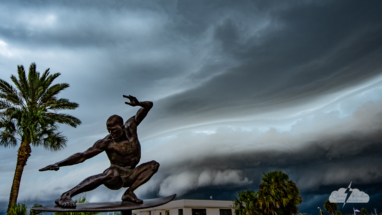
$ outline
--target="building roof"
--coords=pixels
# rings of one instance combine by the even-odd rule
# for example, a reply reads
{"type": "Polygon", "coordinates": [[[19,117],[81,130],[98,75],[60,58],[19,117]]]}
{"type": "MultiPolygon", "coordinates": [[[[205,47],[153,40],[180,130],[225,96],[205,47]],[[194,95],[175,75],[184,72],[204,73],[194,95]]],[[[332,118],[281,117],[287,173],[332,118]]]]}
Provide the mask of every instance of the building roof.
{"type": "Polygon", "coordinates": [[[185,199],[181,199],[183,200],[178,200],[172,201],[166,204],[153,208],[149,208],[141,210],[140,211],[161,210],[173,209],[178,208],[232,208],[233,206],[233,201],[213,200],[199,200],[185,199]]]}

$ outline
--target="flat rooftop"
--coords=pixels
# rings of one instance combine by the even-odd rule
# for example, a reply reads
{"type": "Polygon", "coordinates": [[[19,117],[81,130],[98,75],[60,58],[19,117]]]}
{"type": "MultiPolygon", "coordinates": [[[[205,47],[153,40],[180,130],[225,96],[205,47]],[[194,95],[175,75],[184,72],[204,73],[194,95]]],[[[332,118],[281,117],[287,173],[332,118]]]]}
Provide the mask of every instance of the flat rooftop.
{"type": "Polygon", "coordinates": [[[141,211],[159,210],[173,209],[180,208],[232,208],[233,206],[233,201],[215,200],[200,200],[186,199],[182,199],[180,200],[175,200],[163,205],[156,207],[152,208],[148,208],[140,210],[141,211]]]}

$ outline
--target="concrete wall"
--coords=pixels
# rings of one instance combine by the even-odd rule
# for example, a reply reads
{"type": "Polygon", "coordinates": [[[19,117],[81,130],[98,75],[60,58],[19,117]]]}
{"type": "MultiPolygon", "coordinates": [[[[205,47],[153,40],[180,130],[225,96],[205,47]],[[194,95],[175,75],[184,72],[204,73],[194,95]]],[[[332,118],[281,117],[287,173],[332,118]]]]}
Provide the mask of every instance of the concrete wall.
{"type": "Polygon", "coordinates": [[[232,215],[234,215],[234,209],[232,209],[233,202],[231,201],[209,200],[189,200],[176,200],[160,206],[153,208],[149,208],[141,210],[133,210],[133,213],[137,215],[149,215],[149,211],[151,211],[151,215],[166,215],[165,211],[169,211],[169,215],[179,215],[178,210],[183,208],[183,215],[192,215],[192,208],[199,209],[206,209],[207,215],[220,215],[219,209],[231,209],[232,211],[232,215]]]}
{"type": "Polygon", "coordinates": [[[180,215],[178,213],[178,209],[170,209],[170,215],[180,215]]]}
{"type": "Polygon", "coordinates": [[[206,214],[209,215],[220,215],[219,209],[213,208],[206,208],[206,214]]]}
{"type": "Polygon", "coordinates": [[[156,210],[151,212],[152,214],[150,215],[165,215],[165,211],[167,210],[156,210]]]}
{"type": "Polygon", "coordinates": [[[183,208],[183,215],[192,215],[192,208],[183,208]]]}

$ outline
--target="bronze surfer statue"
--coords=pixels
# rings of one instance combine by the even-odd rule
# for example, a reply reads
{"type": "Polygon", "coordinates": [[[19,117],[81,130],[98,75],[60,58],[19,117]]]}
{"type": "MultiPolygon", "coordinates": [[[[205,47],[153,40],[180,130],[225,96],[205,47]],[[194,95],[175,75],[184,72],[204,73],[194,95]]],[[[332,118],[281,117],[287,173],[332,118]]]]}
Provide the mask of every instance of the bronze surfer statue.
{"type": "Polygon", "coordinates": [[[76,207],[76,203],[70,198],[77,194],[92,190],[103,184],[110,189],[117,190],[123,187],[128,187],[122,197],[122,201],[128,201],[136,203],[144,202],[134,194],[134,190],[146,182],[158,171],[159,165],[156,161],[151,161],[137,166],[141,157],[141,148],[137,133],[137,128],[153,106],[153,102],[147,101],[141,102],[131,95],[127,96],[122,96],[130,100],[130,102],[124,102],[132,107],[139,106],[141,107],[136,114],[130,118],[124,123],[122,117],[115,115],[109,117],[106,123],[106,126],[109,134],[106,137],[95,142],[93,146],[81,153],[77,153],[64,160],[48,166],[39,170],[40,171],[53,170],[57,171],[60,167],[72,165],[80,163],[105,151],[110,161],[111,165],[103,173],[89,177],[73,188],[68,191],[63,193],[60,198],[56,199],[55,202],[58,206],[69,208],[76,207]]]}

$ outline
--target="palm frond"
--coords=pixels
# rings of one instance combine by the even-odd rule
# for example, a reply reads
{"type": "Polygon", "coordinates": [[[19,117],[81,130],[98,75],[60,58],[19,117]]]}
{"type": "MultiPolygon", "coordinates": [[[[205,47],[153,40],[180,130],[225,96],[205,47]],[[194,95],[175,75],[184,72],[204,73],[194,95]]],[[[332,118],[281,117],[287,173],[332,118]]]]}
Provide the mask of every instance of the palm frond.
{"type": "Polygon", "coordinates": [[[38,101],[37,101],[38,103],[44,93],[46,92],[46,89],[50,86],[46,84],[46,80],[49,76],[49,67],[41,76],[39,80],[39,86],[37,90],[36,91],[36,97],[38,101]]]}
{"type": "Polygon", "coordinates": [[[13,104],[22,106],[23,104],[23,102],[19,95],[19,94],[16,89],[11,86],[10,84],[5,81],[1,79],[0,80],[0,98],[7,100],[13,104]]]}
{"type": "Polygon", "coordinates": [[[22,100],[17,94],[17,92],[16,92],[13,94],[9,94],[1,93],[0,91],[0,99],[2,99],[6,100],[14,105],[19,106],[25,106],[22,100]]]}
{"type": "Polygon", "coordinates": [[[5,94],[11,94],[15,92],[14,88],[7,82],[1,79],[0,80],[0,91],[4,93],[5,94]]]}
{"type": "Polygon", "coordinates": [[[50,110],[57,110],[70,109],[72,110],[78,107],[79,105],[77,103],[71,102],[67,99],[62,99],[64,98],[57,100],[51,100],[47,103],[46,104],[45,108],[49,109],[50,110]]]}
{"type": "Polygon", "coordinates": [[[56,84],[48,88],[45,93],[41,96],[39,104],[40,103],[45,103],[49,101],[49,100],[53,98],[59,93],[63,90],[69,87],[69,84],[65,83],[61,84],[56,84]]]}
{"type": "Polygon", "coordinates": [[[36,102],[37,102],[36,93],[37,95],[36,91],[38,90],[39,84],[39,74],[36,70],[36,65],[37,64],[33,63],[30,66],[28,76],[28,80],[30,92],[30,101],[32,104],[36,102]]]}
{"type": "Polygon", "coordinates": [[[13,147],[17,145],[16,132],[16,127],[14,123],[9,117],[7,118],[5,117],[1,117],[0,120],[0,145],[7,147],[9,146],[13,146],[13,147]]]}
{"type": "Polygon", "coordinates": [[[48,113],[47,116],[58,123],[62,124],[66,124],[72,126],[72,127],[76,127],[82,123],[79,119],[73,116],[67,114],[59,113],[48,113]]]}
{"type": "Polygon", "coordinates": [[[10,117],[10,119],[20,119],[22,116],[23,109],[17,106],[12,106],[14,107],[10,107],[6,109],[3,113],[3,115],[10,117]]]}
{"type": "Polygon", "coordinates": [[[55,79],[61,75],[60,73],[53,73],[55,74],[48,75],[45,80],[46,81],[42,82],[44,84],[42,84],[45,89],[48,89],[49,87],[55,79]]]}
{"type": "Polygon", "coordinates": [[[12,108],[12,105],[10,104],[11,103],[5,100],[0,100],[0,110],[5,109],[12,108]]]}
{"type": "MultiPolygon", "coordinates": [[[[18,80],[21,89],[19,89],[21,93],[25,94],[25,97],[24,97],[26,101],[29,99],[30,95],[30,89],[26,75],[24,68],[22,65],[19,65],[18,68],[18,74],[19,80],[18,80]]],[[[13,80],[12,77],[11,79],[13,80]]]]}
{"type": "Polygon", "coordinates": [[[52,132],[44,138],[42,144],[44,148],[53,151],[57,151],[63,149],[66,145],[67,140],[65,136],[61,135],[61,133],[59,132],[52,132]]]}
{"type": "Polygon", "coordinates": [[[49,69],[46,69],[44,73],[41,75],[40,80],[41,83],[44,83],[49,75],[49,70],[51,69],[47,68],[49,69]]]}
{"type": "Polygon", "coordinates": [[[24,92],[23,86],[19,81],[14,75],[11,75],[11,79],[16,86],[16,88],[19,90],[19,94],[25,99],[23,100],[28,100],[28,92],[24,92]]]}

